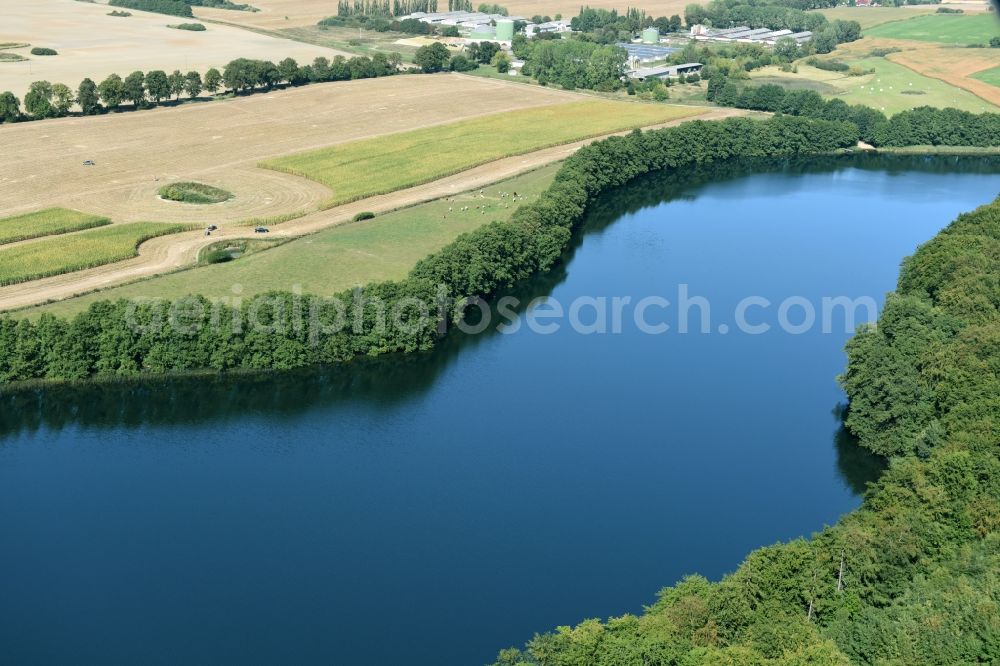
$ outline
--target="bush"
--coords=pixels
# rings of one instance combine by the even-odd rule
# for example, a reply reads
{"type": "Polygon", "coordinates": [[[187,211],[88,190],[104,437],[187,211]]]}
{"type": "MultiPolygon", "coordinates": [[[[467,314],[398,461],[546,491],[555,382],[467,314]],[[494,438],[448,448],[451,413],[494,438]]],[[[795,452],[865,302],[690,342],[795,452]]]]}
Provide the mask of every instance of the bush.
{"type": "Polygon", "coordinates": [[[375,217],[375,213],[368,211],[360,212],[353,216],[352,221],[360,221],[372,219],[375,217]]]}
{"type": "Polygon", "coordinates": [[[167,27],[181,30],[194,31],[206,31],[206,27],[202,24],[198,23],[183,23],[181,24],[168,25],[167,27]]]}
{"type": "Polygon", "coordinates": [[[900,52],[903,50],[898,47],[878,47],[880,48],[875,48],[870,51],[869,55],[873,57],[884,57],[890,54],[900,52]]]}
{"type": "Polygon", "coordinates": [[[850,68],[848,64],[833,60],[821,60],[817,58],[811,58],[806,61],[809,65],[822,70],[840,72],[847,72],[850,68]]]}
{"type": "Polygon", "coordinates": [[[202,261],[207,264],[214,264],[225,263],[233,260],[234,258],[231,252],[224,249],[216,249],[205,252],[203,255],[202,261]]]}
{"type": "Polygon", "coordinates": [[[456,71],[461,72],[474,70],[478,68],[477,63],[468,59],[465,55],[456,55],[451,58],[449,65],[449,69],[452,71],[456,71]]]}
{"type": "Polygon", "coordinates": [[[41,56],[52,56],[57,55],[57,51],[53,49],[49,48],[41,47],[33,47],[30,52],[32,55],[41,56]]]}
{"type": "Polygon", "coordinates": [[[220,203],[232,198],[233,194],[227,191],[204,184],[193,182],[178,182],[160,188],[158,193],[163,199],[194,204],[207,204],[220,203]]]}

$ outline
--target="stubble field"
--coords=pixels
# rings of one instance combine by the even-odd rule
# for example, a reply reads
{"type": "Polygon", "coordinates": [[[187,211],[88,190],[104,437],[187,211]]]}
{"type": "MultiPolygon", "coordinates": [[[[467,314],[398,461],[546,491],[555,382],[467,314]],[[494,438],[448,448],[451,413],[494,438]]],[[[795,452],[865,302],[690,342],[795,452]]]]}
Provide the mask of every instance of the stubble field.
{"type": "Polygon", "coordinates": [[[5,167],[0,173],[0,217],[57,206],[72,208],[111,218],[116,223],[144,220],[197,223],[209,220],[216,223],[287,214],[314,208],[331,194],[325,186],[293,175],[257,168],[259,160],[385,134],[421,128],[494,113],[577,100],[579,95],[453,75],[423,75],[323,84],[203,104],[89,118],[70,118],[2,127],[5,167]],[[234,192],[233,200],[207,206],[197,206],[158,199],[157,189],[173,181],[196,181],[234,192]],[[94,160],[95,166],[83,166],[84,160],[94,160]]]}
{"type": "MultiPolygon", "coordinates": [[[[272,31],[314,25],[321,19],[338,13],[336,3],[329,0],[246,0],[262,11],[256,12],[240,12],[218,9],[194,8],[195,16],[272,31]]],[[[508,9],[510,14],[530,17],[537,14],[553,16],[560,14],[567,19],[578,14],[582,4],[571,0],[506,0],[500,4],[508,9]]],[[[685,6],[690,3],[686,0],[648,0],[642,3],[631,3],[618,0],[593,0],[583,4],[593,8],[616,9],[622,14],[630,7],[637,7],[656,17],[677,14],[683,16],[685,6]]],[[[439,2],[439,11],[446,11],[448,4],[439,2]]]]}
{"type": "MultiPolygon", "coordinates": [[[[277,60],[291,57],[301,62],[309,62],[317,56],[332,57],[340,53],[323,47],[256,33],[231,26],[212,24],[203,32],[169,29],[168,25],[185,21],[176,17],[131,10],[132,17],[110,17],[108,5],[70,0],[31,0],[27,2],[8,0],[0,3],[0,43],[23,43],[56,49],[58,56],[32,57],[29,46],[5,51],[28,59],[17,62],[0,62],[0,91],[9,90],[22,97],[33,81],[44,80],[63,83],[75,90],[81,79],[88,78],[98,81],[113,73],[125,76],[133,70],[196,70],[203,72],[212,67],[221,67],[232,59],[243,57],[277,60]]],[[[245,14],[228,10],[227,14],[245,14]]]]}

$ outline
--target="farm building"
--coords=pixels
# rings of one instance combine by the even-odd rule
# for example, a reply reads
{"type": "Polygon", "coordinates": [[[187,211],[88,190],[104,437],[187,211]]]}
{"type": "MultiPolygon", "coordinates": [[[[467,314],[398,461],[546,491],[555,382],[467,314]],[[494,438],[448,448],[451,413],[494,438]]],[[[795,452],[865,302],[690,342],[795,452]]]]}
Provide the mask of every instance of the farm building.
{"type": "Polygon", "coordinates": [[[400,20],[407,19],[414,19],[434,25],[447,26],[455,26],[461,28],[474,29],[482,25],[493,25],[502,21],[525,21],[525,17],[515,16],[506,16],[499,14],[490,14],[479,12],[452,11],[450,12],[437,12],[433,13],[417,12],[401,17],[400,20]]]}
{"type": "Polygon", "coordinates": [[[807,31],[795,33],[788,29],[774,31],[764,28],[754,29],[744,26],[725,29],[715,29],[702,25],[696,25],[691,28],[691,37],[696,40],[729,43],[756,43],[772,47],[781,38],[790,38],[801,44],[810,41],[813,33],[807,31]]]}
{"type": "Polygon", "coordinates": [[[676,78],[683,75],[699,73],[704,66],[700,63],[684,63],[684,64],[633,69],[627,74],[630,79],[641,82],[650,79],[676,78]]]}
{"type": "Polygon", "coordinates": [[[529,38],[541,33],[563,33],[572,31],[570,20],[559,20],[536,24],[528,24],[525,29],[525,34],[529,38]]]}
{"type": "Polygon", "coordinates": [[[664,60],[670,55],[680,50],[679,49],[648,44],[620,42],[616,45],[622,48],[628,53],[628,62],[649,63],[664,60]]]}

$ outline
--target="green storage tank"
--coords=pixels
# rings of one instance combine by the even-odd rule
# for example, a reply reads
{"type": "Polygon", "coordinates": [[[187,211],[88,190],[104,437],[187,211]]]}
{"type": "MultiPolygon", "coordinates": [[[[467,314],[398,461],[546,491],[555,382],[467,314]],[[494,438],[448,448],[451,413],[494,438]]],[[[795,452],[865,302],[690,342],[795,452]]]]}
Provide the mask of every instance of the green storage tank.
{"type": "Polygon", "coordinates": [[[650,27],[643,30],[641,38],[643,43],[650,44],[657,44],[659,41],[659,30],[655,27],[650,27]]]}
{"type": "Polygon", "coordinates": [[[512,41],[514,33],[514,22],[510,19],[500,19],[496,21],[496,39],[499,41],[512,41]]]}

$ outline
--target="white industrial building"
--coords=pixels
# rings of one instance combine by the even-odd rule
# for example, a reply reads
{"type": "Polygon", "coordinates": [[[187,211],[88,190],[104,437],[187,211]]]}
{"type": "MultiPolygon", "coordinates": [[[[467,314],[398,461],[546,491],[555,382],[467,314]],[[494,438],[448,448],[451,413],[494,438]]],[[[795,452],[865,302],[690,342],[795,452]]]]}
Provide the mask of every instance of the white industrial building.
{"type": "Polygon", "coordinates": [[[521,21],[526,21],[525,17],[515,16],[506,16],[499,14],[489,14],[478,12],[452,11],[450,12],[438,12],[434,13],[416,12],[399,18],[399,20],[408,19],[415,19],[425,23],[436,25],[453,26],[473,29],[479,26],[488,25],[502,20],[521,21]]]}
{"type": "Polygon", "coordinates": [[[813,33],[809,31],[795,32],[788,30],[772,30],[764,28],[755,29],[745,26],[723,29],[715,29],[702,25],[696,25],[691,28],[691,37],[696,40],[729,43],[755,43],[770,46],[775,45],[778,40],[784,38],[791,38],[800,44],[810,41],[813,33]]]}

